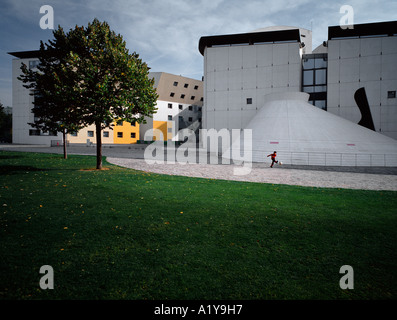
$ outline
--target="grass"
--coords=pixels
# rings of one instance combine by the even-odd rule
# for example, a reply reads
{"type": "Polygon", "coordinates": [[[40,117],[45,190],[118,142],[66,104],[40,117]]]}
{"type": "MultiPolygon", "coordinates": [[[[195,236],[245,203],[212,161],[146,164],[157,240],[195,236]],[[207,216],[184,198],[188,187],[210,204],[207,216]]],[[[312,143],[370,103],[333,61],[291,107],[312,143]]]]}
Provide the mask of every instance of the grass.
{"type": "Polygon", "coordinates": [[[228,181],[159,175],[114,166],[104,161],[105,171],[85,170],[95,167],[95,157],[70,155],[66,161],[61,155],[32,153],[0,152],[0,238],[1,248],[0,299],[11,299],[254,299],[397,299],[397,210],[397,192],[329,189],[228,181]],[[354,290],[342,290],[339,285],[341,265],[351,265],[354,270],[354,290]],[[42,290],[38,284],[42,276],[39,272],[41,265],[51,265],[54,271],[54,290],[42,290]]]}

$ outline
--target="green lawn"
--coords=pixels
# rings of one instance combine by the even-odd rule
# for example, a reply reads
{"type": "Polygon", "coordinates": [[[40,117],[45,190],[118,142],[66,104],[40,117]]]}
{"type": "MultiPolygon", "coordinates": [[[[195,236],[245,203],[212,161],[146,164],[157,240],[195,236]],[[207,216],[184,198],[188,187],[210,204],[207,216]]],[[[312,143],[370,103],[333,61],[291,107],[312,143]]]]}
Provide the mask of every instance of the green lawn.
{"type": "Polygon", "coordinates": [[[383,192],[337,189],[328,189],[227,181],[159,175],[122,168],[104,162],[105,171],[81,170],[95,168],[95,157],[70,155],[68,160],[62,159],[62,155],[12,152],[0,152],[0,240],[1,248],[0,299],[272,299],[397,299],[397,192],[383,192]],[[55,289],[43,291],[38,284],[42,276],[39,272],[41,265],[53,266],[55,289]],[[341,265],[351,265],[354,270],[354,290],[342,290],[339,286],[341,265]]]}

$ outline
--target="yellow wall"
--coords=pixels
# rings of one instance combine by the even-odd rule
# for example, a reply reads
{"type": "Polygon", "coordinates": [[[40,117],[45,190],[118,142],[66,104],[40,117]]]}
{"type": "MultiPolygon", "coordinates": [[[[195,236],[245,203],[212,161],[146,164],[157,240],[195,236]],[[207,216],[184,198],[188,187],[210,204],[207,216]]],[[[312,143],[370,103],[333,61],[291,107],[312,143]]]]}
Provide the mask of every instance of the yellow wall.
{"type": "Polygon", "coordinates": [[[113,143],[118,144],[129,144],[136,143],[139,138],[139,124],[135,122],[135,126],[132,125],[128,122],[123,121],[122,125],[114,125],[113,130],[113,139],[114,139],[113,143]],[[135,138],[131,138],[131,133],[135,133],[135,138]],[[122,137],[119,137],[119,134],[122,134],[122,137]]]}
{"type": "MultiPolygon", "coordinates": [[[[153,129],[159,129],[163,134],[163,141],[172,140],[172,132],[168,132],[168,128],[172,128],[172,122],[164,121],[157,121],[153,120],[153,129]]],[[[156,138],[154,135],[153,140],[156,140],[156,138]]]]}

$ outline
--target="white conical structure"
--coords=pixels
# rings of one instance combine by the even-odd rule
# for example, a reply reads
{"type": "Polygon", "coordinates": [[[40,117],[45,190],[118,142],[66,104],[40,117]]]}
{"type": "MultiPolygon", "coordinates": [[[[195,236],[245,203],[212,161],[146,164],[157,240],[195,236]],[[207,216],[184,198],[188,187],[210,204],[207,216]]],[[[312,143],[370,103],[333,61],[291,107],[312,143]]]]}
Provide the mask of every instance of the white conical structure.
{"type": "Polygon", "coordinates": [[[397,141],[388,137],[318,108],[308,103],[309,94],[300,92],[289,92],[287,93],[274,93],[266,96],[264,105],[244,129],[252,129],[252,146],[246,146],[244,150],[243,137],[232,142],[231,149],[226,150],[222,157],[230,159],[233,152],[252,152],[252,162],[270,162],[269,154],[277,150],[277,159],[286,164],[341,166],[397,166],[397,141]]]}

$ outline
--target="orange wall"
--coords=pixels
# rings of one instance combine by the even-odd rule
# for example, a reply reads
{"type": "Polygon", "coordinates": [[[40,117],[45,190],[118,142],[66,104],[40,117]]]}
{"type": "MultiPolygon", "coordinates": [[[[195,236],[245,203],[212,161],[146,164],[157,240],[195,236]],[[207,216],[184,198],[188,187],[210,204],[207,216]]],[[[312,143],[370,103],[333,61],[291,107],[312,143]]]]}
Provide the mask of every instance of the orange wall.
{"type": "Polygon", "coordinates": [[[135,122],[135,126],[133,126],[129,123],[127,122],[123,122],[122,125],[115,125],[113,128],[113,137],[114,141],[112,141],[116,144],[129,144],[136,143],[139,138],[139,124],[135,122]],[[131,133],[135,133],[135,138],[131,138],[131,133]],[[123,137],[119,137],[119,134],[123,135],[121,136],[123,137]]]}

